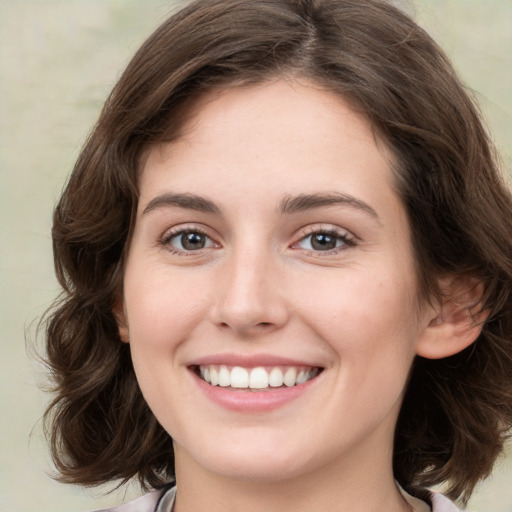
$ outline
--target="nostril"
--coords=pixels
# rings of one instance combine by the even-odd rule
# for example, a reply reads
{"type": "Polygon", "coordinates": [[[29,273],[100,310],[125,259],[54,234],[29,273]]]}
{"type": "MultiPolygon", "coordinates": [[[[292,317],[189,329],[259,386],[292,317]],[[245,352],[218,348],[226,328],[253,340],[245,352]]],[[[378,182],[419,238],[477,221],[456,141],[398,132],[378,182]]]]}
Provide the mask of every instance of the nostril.
{"type": "MultiPolygon", "coordinates": [[[[274,324],[271,322],[261,322],[256,324],[253,326],[257,328],[260,327],[264,327],[262,328],[269,327],[270,327],[274,324]]],[[[218,324],[220,328],[224,328],[223,329],[231,327],[229,326],[231,325],[227,322],[222,322],[218,324]]]]}

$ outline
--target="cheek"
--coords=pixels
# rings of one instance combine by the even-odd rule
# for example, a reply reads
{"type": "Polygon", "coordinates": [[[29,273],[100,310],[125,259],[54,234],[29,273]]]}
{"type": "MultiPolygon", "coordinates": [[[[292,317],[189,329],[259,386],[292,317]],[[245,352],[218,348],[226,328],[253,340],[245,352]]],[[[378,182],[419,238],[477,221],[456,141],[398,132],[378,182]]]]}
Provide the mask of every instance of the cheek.
{"type": "Polygon", "coordinates": [[[418,333],[414,280],[404,278],[403,274],[387,274],[385,278],[378,272],[372,273],[366,272],[354,272],[339,281],[336,286],[317,286],[314,293],[309,294],[305,306],[310,328],[321,336],[322,341],[328,345],[333,357],[334,366],[339,369],[337,385],[339,396],[361,397],[352,403],[355,413],[363,415],[369,410],[380,411],[383,404],[394,403],[401,396],[415,353],[416,340],[418,333]]]}
{"type": "Polygon", "coordinates": [[[361,343],[371,346],[377,336],[382,341],[390,341],[398,336],[408,338],[414,338],[416,312],[415,285],[414,281],[401,274],[372,272],[367,269],[343,269],[334,278],[320,279],[312,278],[310,283],[303,283],[303,289],[307,290],[306,294],[302,293],[301,303],[304,314],[314,326],[332,340],[341,337],[351,339],[362,349],[361,343]]]}
{"type": "Polygon", "coordinates": [[[193,327],[199,316],[204,315],[204,291],[186,275],[171,273],[165,265],[156,267],[149,264],[144,268],[139,269],[135,268],[127,270],[124,286],[126,312],[129,322],[130,338],[136,339],[146,339],[146,342],[155,345],[177,337],[182,333],[193,327]]]}
{"type": "Polygon", "coordinates": [[[164,425],[172,424],[167,415],[169,410],[169,396],[173,397],[172,402],[181,403],[184,397],[175,394],[175,390],[182,389],[181,382],[183,375],[183,352],[181,348],[205,314],[205,306],[197,287],[190,286],[190,280],[170,275],[169,269],[153,268],[149,266],[129,267],[126,274],[124,287],[125,295],[125,305],[128,323],[132,360],[140,388],[150,407],[164,425]]]}

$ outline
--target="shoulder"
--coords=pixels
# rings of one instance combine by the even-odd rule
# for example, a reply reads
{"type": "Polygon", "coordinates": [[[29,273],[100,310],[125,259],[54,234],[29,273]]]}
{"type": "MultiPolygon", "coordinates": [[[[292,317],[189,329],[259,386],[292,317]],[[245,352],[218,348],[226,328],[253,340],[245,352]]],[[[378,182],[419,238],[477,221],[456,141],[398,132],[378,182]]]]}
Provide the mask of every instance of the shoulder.
{"type": "Polygon", "coordinates": [[[414,512],[461,512],[449,499],[442,495],[434,492],[430,493],[432,508],[423,501],[409,494],[398,484],[397,484],[400,491],[405,499],[409,504],[414,512]]]}
{"type": "Polygon", "coordinates": [[[167,487],[163,489],[154,491],[124,504],[111,508],[98,510],[93,512],[171,512],[174,501],[175,488],[171,487],[167,487]]]}
{"type": "Polygon", "coordinates": [[[456,505],[443,495],[436,493],[432,493],[432,512],[460,512],[460,509],[456,507],[456,505]]]}

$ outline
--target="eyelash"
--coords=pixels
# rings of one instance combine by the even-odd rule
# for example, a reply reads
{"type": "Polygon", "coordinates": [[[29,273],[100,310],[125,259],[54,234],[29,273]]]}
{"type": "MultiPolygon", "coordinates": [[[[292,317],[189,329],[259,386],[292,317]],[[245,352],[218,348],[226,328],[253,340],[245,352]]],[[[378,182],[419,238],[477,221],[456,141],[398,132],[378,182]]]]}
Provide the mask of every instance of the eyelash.
{"type": "MultiPolygon", "coordinates": [[[[171,230],[164,233],[158,245],[162,246],[172,254],[175,254],[181,256],[191,256],[196,255],[201,252],[203,248],[196,250],[181,250],[176,248],[171,245],[172,240],[184,235],[188,233],[193,234],[199,234],[212,241],[212,239],[205,230],[199,227],[195,226],[189,226],[191,227],[180,228],[171,230]]],[[[216,245],[214,241],[212,245],[216,245]]]]}
{"type": "Polygon", "coordinates": [[[300,239],[296,242],[292,244],[292,248],[297,247],[300,243],[317,235],[322,235],[330,237],[341,242],[341,244],[329,250],[302,249],[307,255],[314,256],[327,256],[334,255],[357,245],[356,242],[355,237],[346,231],[330,228],[308,227],[305,233],[302,233],[300,239]]]}
{"type": "MultiPolygon", "coordinates": [[[[164,234],[159,242],[159,245],[166,248],[171,254],[175,254],[181,256],[191,256],[199,254],[205,249],[212,247],[219,246],[208,234],[205,230],[195,226],[192,226],[168,231],[164,234]],[[174,247],[170,244],[173,240],[188,233],[202,235],[212,243],[209,247],[205,247],[195,250],[181,250],[174,247]]],[[[300,250],[299,244],[308,239],[316,235],[323,235],[334,238],[337,242],[341,242],[341,244],[329,250],[300,249],[308,256],[327,256],[336,254],[349,248],[357,245],[355,238],[347,232],[331,228],[325,229],[314,227],[309,227],[306,231],[302,233],[298,241],[294,242],[291,246],[292,249],[300,250]]]]}

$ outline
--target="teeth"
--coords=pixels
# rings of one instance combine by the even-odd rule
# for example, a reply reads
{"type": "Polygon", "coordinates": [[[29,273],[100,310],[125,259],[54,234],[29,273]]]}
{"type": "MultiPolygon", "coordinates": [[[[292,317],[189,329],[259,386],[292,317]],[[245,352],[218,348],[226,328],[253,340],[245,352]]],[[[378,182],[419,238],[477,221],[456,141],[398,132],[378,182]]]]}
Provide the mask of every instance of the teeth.
{"type": "Polygon", "coordinates": [[[234,367],[231,372],[230,380],[231,384],[231,387],[238,388],[245,388],[249,387],[249,374],[247,370],[243,368],[239,367],[234,367]]]}
{"type": "Polygon", "coordinates": [[[283,379],[285,386],[290,387],[295,385],[296,383],[297,370],[293,367],[289,367],[286,371],[284,375],[283,379]]]}
{"type": "Polygon", "coordinates": [[[316,376],[319,372],[319,368],[305,367],[295,367],[291,366],[283,367],[273,367],[267,368],[263,367],[245,368],[239,366],[229,367],[226,365],[205,365],[199,367],[199,373],[202,379],[214,386],[229,387],[240,389],[264,389],[281,387],[283,386],[290,387],[304,383],[316,376]]]}
{"type": "Polygon", "coordinates": [[[229,387],[231,384],[230,372],[226,366],[222,365],[221,365],[219,369],[218,376],[218,382],[219,386],[224,387],[229,387]]]}
{"type": "Polygon", "coordinates": [[[272,387],[281,387],[283,384],[283,374],[280,368],[273,368],[270,373],[269,376],[269,385],[272,387]]]}
{"type": "Polygon", "coordinates": [[[264,389],[269,387],[269,376],[266,370],[261,367],[253,368],[250,373],[249,384],[250,389],[264,389]]]}
{"type": "Polygon", "coordinates": [[[218,372],[216,368],[212,367],[209,370],[211,382],[210,383],[214,386],[218,385],[219,383],[218,372]]]}
{"type": "Polygon", "coordinates": [[[308,379],[307,373],[304,371],[300,371],[298,375],[297,376],[297,384],[301,384],[306,382],[308,379]]]}

